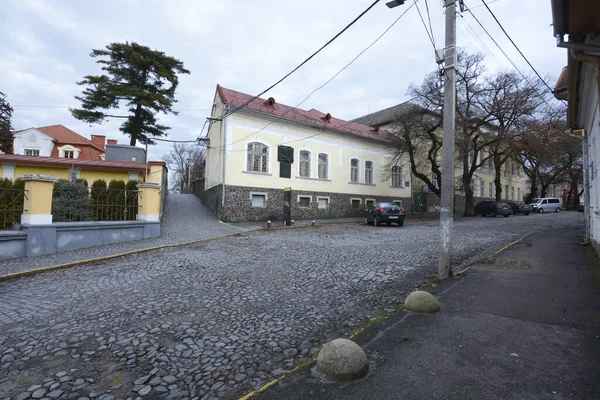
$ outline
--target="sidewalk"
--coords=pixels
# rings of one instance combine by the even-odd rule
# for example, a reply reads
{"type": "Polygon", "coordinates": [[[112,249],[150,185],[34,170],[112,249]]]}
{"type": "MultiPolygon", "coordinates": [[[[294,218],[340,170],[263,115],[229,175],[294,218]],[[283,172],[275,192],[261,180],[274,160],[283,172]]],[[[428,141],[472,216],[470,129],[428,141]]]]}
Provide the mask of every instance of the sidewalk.
{"type": "Polygon", "coordinates": [[[434,291],[443,309],[437,315],[419,315],[402,312],[370,328],[354,339],[365,349],[371,363],[369,375],[361,381],[344,385],[323,382],[311,376],[309,367],[289,376],[256,397],[263,399],[543,399],[596,399],[600,398],[600,276],[600,265],[591,248],[580,246],[581,227],[534,233],[498,255],[495,263],[473,266],[464,276],[451,278],[434,291]]]}

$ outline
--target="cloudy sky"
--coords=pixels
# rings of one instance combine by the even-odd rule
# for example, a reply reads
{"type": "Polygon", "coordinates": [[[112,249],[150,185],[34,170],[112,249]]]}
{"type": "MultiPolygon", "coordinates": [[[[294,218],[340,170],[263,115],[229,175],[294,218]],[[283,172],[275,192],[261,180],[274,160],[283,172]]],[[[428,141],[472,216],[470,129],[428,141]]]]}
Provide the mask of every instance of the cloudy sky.
{"type": "MultiPolygon", "coordinates": [[[[129,142],[118,130],[119,122],[90,126],[73,118],[67,108],[79,105],[74,98],[82,90],[75,83],[85,75],[99,73],[99,67],[89,55],[92,49],[99,49],[112,42],[134,41],[159,50],[182,61],[192,74],[181,77],[177,95],[179,116],[161,116],[161,122],[171,126],[170,140],[189,140],[197,137],[211,106],[216,84],[251,94],[257,94],[280,78],[333,36],[368,6],[373,0],[216,0],[2,0],[0,15],[0,88],[14,108],[13,126],[18,129],[56,124],[62,124],[87,137],[92,134],[103,134],[122,143],[129,142]]],[[[421,82],[426,73],[436,69],[432,46],[414,6],[387,34],[328,85],[310,97],[300,108],[315,108],[343,119],[351,119],[407,100],[405,93],[409,84],[421,82]]],[[[268,94],[281,103],[295,106],[313,90],[329,79],[381,34],[414,0],[406,0],[406,4],[389,10],[382,1],[324,51],[268,94]]],[[[550,2],[546,0],[489,0],[490,7],[523,52],[543,76],[550,76],[550,86],[566,61],[566,51],[556,48],[552,34],[550,2]]],[[[457,19],[457,43],[469,52],[483,52],[490,71],[513,68],[469,14],[465,13],[457,19]]],[[[480,0],[466,0],[466,4],[520,68],[527,73],[532,72],[500,30],[480,0]]],[[[443,47],[444,17],[441,0],[428,0],[437,48],[443,47]]],[[[159,159],[172,145],[163,144],[151,147],[149,159],[159,159]]],[[[426,20],[425,0],[418,0],[418,5],[426,20]]]]}

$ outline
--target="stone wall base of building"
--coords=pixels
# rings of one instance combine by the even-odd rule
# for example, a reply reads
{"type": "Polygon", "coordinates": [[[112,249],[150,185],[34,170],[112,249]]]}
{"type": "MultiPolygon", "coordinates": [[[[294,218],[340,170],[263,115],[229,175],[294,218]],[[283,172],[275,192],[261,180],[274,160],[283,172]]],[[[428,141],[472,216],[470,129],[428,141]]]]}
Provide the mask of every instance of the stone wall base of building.
{"type": "MultiPolygon", "coordinates": [[[[216,186],[204,191],[202,201],[216,216],[225,221],[235,222],[242,221],[279,221],[283,219],[284,189],[268,189],[255,187],[225,186],[225,208],[221,211],[221,186],[216,186]],[[251,195],[264,196],[264,207],[253,205],[251,195]]],[[[400,201],[408,214],[412,213],[412,202],[410,198],[368,195],[292,190],[291,214],[293,220],[343,218],[364,216],[367,200],[373,200],[377,202],[385,202],[400,201]],[[299,197],[310,197],[310,207],[300,207],[299,197]],[[360,198],[360,206],[356,209],[351,202],[360,198]],[[319,198],[327,199],[327,206],[323,208],[324,202],[319,203],[319,198]]]]}

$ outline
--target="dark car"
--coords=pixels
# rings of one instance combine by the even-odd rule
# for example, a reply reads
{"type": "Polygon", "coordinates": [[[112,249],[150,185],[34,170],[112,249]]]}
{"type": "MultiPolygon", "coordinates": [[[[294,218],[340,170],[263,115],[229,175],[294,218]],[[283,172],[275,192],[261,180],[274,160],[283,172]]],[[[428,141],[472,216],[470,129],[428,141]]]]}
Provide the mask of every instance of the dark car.
{"type": "Polygon", "coordinates": [[[531,212],[531,206],[523,202],[509,202],[508,204],[510,207],[514,215],[515,214],[520,213],[525,215],[529,215],[531,212]]]}
{"type": "Polygon", "coordinates": [[[368,224],[372,224],[378,226],[385,223],[389,226],[393,223],[397,223],[399,227],[403,227],[405,216],[405,209],[393,203],[381,202],[370,205],[366,212],[365,222],[368,224]]]}
{"type": "Polygon", "coordinates": [[[509,217],[513,213],[510,207],[507,203],[502,202],[488,201],[482,201],[475,206],[474,211],[474,215],[489,216],[495,217],[499,215],[503,215],[505,217],[509,217]]]}

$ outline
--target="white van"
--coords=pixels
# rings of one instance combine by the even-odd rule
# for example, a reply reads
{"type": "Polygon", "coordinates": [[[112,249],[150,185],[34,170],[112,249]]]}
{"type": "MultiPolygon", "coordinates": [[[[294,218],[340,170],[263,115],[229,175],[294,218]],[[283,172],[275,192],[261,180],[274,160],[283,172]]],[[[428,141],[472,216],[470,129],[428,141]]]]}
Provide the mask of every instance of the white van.
{"type": "Polygon", "coordinates": [[[541,213],[548,212],[554,212],[558,213],[562,210],[562,206],[559,198],[535,198],[530,204],[533,212],[537,212],[541,213]]]}

